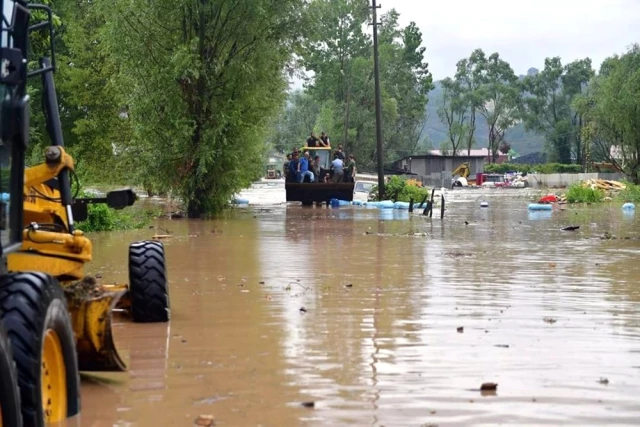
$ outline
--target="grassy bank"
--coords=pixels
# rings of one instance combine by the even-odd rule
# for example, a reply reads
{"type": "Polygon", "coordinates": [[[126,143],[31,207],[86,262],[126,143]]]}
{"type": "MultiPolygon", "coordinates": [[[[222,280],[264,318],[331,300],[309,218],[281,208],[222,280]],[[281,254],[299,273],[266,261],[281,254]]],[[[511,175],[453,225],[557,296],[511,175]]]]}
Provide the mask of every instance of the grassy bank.
{"type": "Polygon", "coordinates": [[[537,173],[541,174],[564,173],[579,173],[583,172],[581,165],[552,163],[528,165],[529,164],[517,164],[504,163],[500,164],[486,164],[483,170],[487,173],[503,173],[519,171],[525,173],[537,173]]]}
{"type": "Polygon", "coordinates": [[[640,203],[640,186],[625,182],[626,188],[620,191],[603,191],[603,190],[584,187],[582,183],[577,183],[573,184],[567,189],[566,198],[569,203],[598,203],[610,199],[619,202],[625,202],[640,203]]]}
{"type": "MultiPolygon", "coordinates": [[[[148,226],[154,220],[162,216],[163,210],[156,208],[144,208],[134,205],[123,209],[117,210],[111,208],[105,204],[89,204],[87,219],[77,223],[77,227],[84,232],[96,232],[140,229],[148,226]]],[[[96,197],[82,191],[79,197],[96,197]]]]}

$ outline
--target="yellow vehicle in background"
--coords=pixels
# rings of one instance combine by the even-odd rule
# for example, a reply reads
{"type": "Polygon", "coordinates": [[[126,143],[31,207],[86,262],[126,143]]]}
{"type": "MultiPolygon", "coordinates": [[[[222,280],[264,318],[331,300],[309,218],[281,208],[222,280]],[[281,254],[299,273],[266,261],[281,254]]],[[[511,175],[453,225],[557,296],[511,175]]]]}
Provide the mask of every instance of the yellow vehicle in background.
{"type": "Polygon", "coordinates": [[[64,149],[53,76],[55,62],[52,12],[47,6],[27,3],[23,0],[0,0],[2,72],[0,76],[0,227],[1,252],[0,277],[0,427],[41,426],[52,423],[60,423],[80,412],[80,390],[79,371],[124,371],[125,367],[113,343],[110,314],[115,307],[126,309],[136,322],[168,322],[170,314],[164,247],[159,241],[133,242],[129,248],[129,285],[100,285],[95,279],[84,276],[84,265],[92,260],[92,243],[74,222],[86,218],[88,203],[105,203],[114,208],[123,208],[134,203],[136,198],[131,190],[110,192],[103,198],[76,199],[72,196],[70,181],[75,162],[64,149]],[[29,96],[27,92],[27,78],[41,76],[43,101],[48,133],[53,145],[45,150],[45,163],[25,169],[25,154],[29,133],[29,96]],[[28,72],[27,49],[30,31],[46,30],[50,43],[50,57],[41,58],[37,69],[28,72]],[[34,9],[48,16],[47,21],[30,25],[31,13],[34,9]]]}

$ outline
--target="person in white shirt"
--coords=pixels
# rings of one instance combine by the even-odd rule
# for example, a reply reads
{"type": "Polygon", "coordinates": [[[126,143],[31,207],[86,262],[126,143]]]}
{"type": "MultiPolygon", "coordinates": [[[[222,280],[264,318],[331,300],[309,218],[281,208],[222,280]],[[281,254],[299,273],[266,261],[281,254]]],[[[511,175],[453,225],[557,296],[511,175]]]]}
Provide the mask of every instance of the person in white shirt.
{"type": "Polygon", "coordinates": [[[340,157],[338,153],[334,153],[334,159],[331,164],[331,170],[333,170],[333,174],[332,181],[336,183],[342,182],[344,173],[344,164],[340,157]]]}

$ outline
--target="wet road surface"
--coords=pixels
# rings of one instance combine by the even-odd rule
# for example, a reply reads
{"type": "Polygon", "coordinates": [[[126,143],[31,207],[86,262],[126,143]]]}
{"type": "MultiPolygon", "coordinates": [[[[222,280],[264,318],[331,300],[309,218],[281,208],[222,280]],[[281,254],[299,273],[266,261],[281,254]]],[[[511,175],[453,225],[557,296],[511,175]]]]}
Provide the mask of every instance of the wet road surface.
{"type": "MultiPolygon", "coordinates": [[[[215,221],[161,221],[156,224],[176,236],[165,241],[172,308],[171,324],[142,325],[118,320],[115,330],[117,344],[130,369],[128,373],[91,375],[83,378],[81,426],[187,426],[200,414],[214,415],[217,426],[373,425],[378,426],[465,425],[640,425],[640,221],[637,215],[625,215],[617,204],[528,213],[525,198],[488,197],[489,208],[482,210],[474,197],[448,201],[445,220],[400,212],[360,208],[306,208],[281,206],[238,209],[215,221]],[[481,393],[478,389],[483,382],[499,383],[496,393],[481,393]],[[559,228],[579,224],[580,230],[565,233],[559,228]],[[314,409],[300,406],[304,401],[315,401],[314,409]]],[[[94,235],[93,273],[101,272],[105,281],[127,281],[126,256],[129,241],[152,237],[154,230],[94,235]]]]}

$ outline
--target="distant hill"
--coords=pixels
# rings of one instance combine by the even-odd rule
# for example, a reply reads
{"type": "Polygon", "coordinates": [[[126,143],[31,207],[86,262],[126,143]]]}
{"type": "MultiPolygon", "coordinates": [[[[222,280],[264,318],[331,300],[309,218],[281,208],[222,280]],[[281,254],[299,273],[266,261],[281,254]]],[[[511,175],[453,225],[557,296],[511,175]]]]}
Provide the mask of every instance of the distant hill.
{"type": "MultiPolygon", "coordinates": [[[[448,139],[446,126],[442,124],[437,113],[438,106],[442,96],[442,89],[440,81],[434,83],[435,88],[429,94],[429,101],[427,105],[427,120],[423,130],[423,137],[426,136],[427,140],[427,148],[429,148],[429,144],[436,149],[440,148],[440,144],[448,139]]],[[[505,139],[518,154],[521,155],[544,151],[544,136],[535,133],[525,131],[523,124],[518,124],[506,132],[505,139]]],[[[477,115],[476,122],[476,130],[475,134],[476,144],[475,148],[484,148],[488,147],[488,130],[487,123],[481,115],[477,115]]],[[[527,75],[534,75],[538,73],[538,69],[532,68],[528,70],[527,75]]],[[[519,78],[522,79],[526,76],[520,75],[519,78]]]]}

